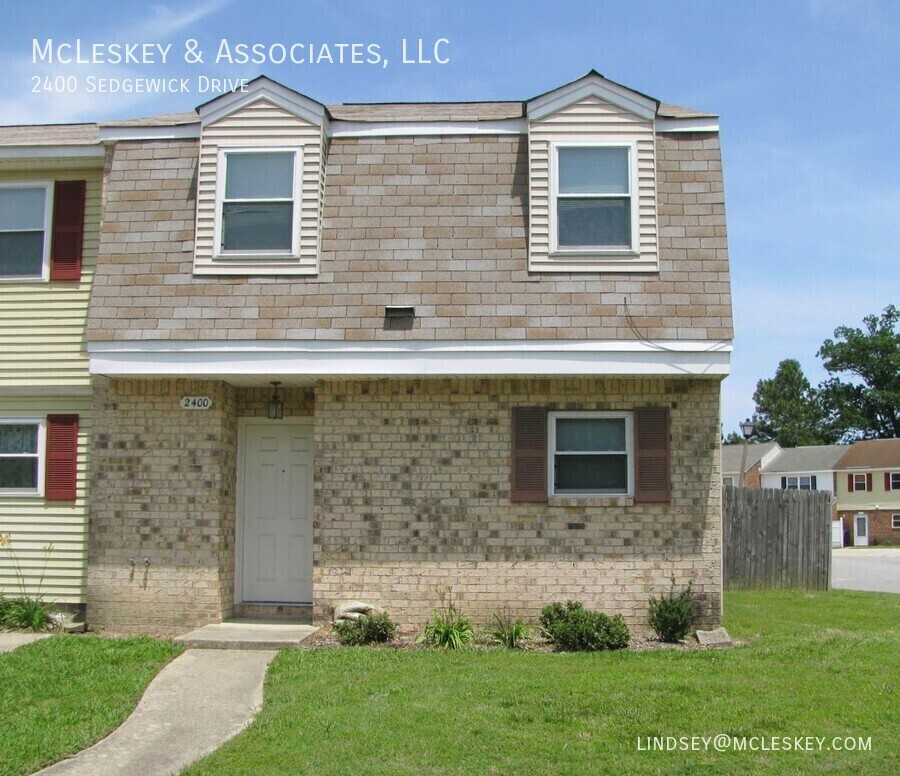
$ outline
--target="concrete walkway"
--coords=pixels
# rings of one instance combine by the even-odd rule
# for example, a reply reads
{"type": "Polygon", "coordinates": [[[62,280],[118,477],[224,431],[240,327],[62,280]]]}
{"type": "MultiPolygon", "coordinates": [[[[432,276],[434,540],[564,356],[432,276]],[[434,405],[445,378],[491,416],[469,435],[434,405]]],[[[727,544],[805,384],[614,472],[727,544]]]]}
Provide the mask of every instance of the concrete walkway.
{"type": "Polygon", "coordinates": [[[208,625],[174,638],[175,642],[189,648],[216,649],[259,649],[268,650],[295,647],[318,630],[315,626],[287,621],[277,622],[247,618],[236,618],[229,621],[208,625]]]}
{"type": "Polygon", "coordinates": [[[1,632],[0,633],[0,653],[9,652],[17,648],[48,637],[52,634],[46,633],[1,632]]]}
{"type": "Polygon", "coordinates": [[[216,749],[247,726],[261,706],[263,698],[263,682],[268,665],[277,653],[271,650],[188,650],[165,667],[150,684],[134,712],[119,728],[94,746],[39,772],[55,776],[120,776],[131,774],[146,776],[166,776],[179,773],[184,767],[216,749]]]}

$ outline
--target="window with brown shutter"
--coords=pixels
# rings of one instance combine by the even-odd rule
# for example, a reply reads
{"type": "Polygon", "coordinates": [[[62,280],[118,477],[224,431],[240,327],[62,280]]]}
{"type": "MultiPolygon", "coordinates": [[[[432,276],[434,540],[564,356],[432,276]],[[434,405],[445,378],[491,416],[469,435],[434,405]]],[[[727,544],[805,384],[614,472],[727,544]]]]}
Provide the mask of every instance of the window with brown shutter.
{"type": "Polygon", "coordinates": [[[849,475],[848,473],[848,492],[854,492],[854,476],[851,472],[849,475]]]}
{"type": "Polygon", "coordinates": [[[511,501],[516,502],[545,502],[547,498],[547,410],[543,408],[527,407],[515,407],[512,411],[512,454],[511,477],[511,501]]]}
{"type": "Polygon", "coordinates": [[[47,422],[45,498],[49,501],[71,501],[76,499],[77,482],[78,425],[79,415],[48,415],[47,422]]]}
{"type": "Polygon", "coordinates": [[[873,489],[873,478],[871,473],[866,473],[866,491],[870,493],[873,489]]]}
{"type": "Polygon", "coordinates": [[[54,192],[50,280],[72,280],[77,281],[81,279],[84,227],[86,181],[56,181],[54,192]]]}
{"type": "Polygon", "coordinates": [[[669,407],[642,407],[635,410],[635,490],[634,499],[636,503],[662,503],[671,501],[670,476],[670,430],[669,407]]]}

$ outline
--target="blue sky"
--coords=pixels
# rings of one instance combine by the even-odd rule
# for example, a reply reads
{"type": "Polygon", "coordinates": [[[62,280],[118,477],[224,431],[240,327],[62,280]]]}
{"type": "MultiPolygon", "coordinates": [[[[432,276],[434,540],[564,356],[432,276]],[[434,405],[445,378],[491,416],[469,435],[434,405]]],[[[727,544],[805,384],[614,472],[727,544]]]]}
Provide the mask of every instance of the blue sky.
{"type": "Polygon", "coordinates": [[[566,2],[531,2],[293,0],[289,2],[202,0],[164,4],[127,4],[117,1],[19,3],[7,12],[0,34],[0,123],[22,123],[102,120],[192,109],[211,95],[188,94],[111,96],[107,94],[32,95],[32,77],[58,74],[86,76],[252,77],[262,72],[323,102],[524,99],[565,83],[591,69],[661,100],[720,113],[736,331],[733,372],[723,385],[723,423],[728,431],[753,410],[752,394],[758,379],[771,376],[781,358],[798,358],[814,384],[825,376],[815,351],[839,324],[859,325],[863,316],[900,301],[900,4],[870,0],[782,0],[778,2],[566,2]],[[390,62],[387,68],[362,64],[216,65],[210,61],[222,37],[233,43],[377,43],[390,62]],[[86,42],[172,42],[168,65],[33,65],[32,38],[71,41],[78,36],[86,42]],[[449,64],[402,65],[399,54],[401,40],[449,38],[449,64]],[[203,66],[183,64],[184,40],[194,37],[207,55],[203,66]]]}

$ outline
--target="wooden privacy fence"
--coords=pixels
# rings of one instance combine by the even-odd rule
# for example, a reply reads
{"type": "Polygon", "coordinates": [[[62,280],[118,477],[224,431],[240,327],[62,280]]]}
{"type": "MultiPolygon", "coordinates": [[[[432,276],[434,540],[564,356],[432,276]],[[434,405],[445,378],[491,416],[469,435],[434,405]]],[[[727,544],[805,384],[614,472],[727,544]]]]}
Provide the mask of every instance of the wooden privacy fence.
{"type": "Polygon", "coordinates": [[[827,492],[723,487],[724,562],[724,585],[726,589],[792,588],[829,590],[831,567],[831,494],[827,492]]]}

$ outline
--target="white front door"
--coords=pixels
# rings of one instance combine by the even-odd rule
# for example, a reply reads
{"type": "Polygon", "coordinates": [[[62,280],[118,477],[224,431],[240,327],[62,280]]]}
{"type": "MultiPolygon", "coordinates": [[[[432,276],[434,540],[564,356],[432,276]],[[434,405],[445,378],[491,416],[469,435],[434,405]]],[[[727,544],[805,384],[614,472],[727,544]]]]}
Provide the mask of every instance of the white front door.
{"type": "Polygon", "coordinates": [[[312,522],[313,454],[312,426],[308,424],[296,425],[286,421],[248,421],[244,427],[241,480],[239,561],[241,565],[239,597],[242,603],[308,603],[312,601],[312,522]]]}
{"type": "Polygon", "coordinates": [[[854,546],[868,546],[869,542],[868,535],[868,519],[866,514],[862,513],[857,513],[854,517],[854,546]]]}

